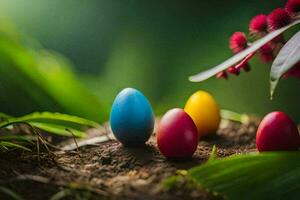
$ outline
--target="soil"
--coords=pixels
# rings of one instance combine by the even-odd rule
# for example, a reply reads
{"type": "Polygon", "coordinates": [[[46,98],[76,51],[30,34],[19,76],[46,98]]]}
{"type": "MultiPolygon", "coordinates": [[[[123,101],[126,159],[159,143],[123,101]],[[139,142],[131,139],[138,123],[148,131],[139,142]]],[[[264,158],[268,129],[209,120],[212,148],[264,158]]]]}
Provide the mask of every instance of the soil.
{"type": "MultiPolygon", "coordinates": [[[[178,170],[188,169],[194,166],[200,165],[208,159],[212,149],[213,145],[216,145],[218,156],[223,157],[230,155],[255,151],[255,134],[258,123],[258,120],[251,120],[250,124],[243,124],[227,121],[223,121],[216,135],[201,139],[198,146],[197,150],[191,159],[183,160],[170,160],[163,157],[159,152],[156,146],[155,139],[155,134],[152,136],[145,146],[137,148],[127,148],[123,146],[115,140],[111,140],[98,144],[82,146],[78,150],[65,152],[52,149],[51,152],[42,149],[38,154],[36,150],[29,152],[13,151],[0,154],[0,189],[9,189],[27,200],[44,199],[89,199],[139,199],[143,200],[152,199],[214,199],[214,197],[201,188],[192,190],[184,187],[180,187],[175,190],[167,190],[162,187],[162,181],[169,176],[175,175],[178,170]]],[[[0,199],[9,199],[9,197],[0,192],[0,199]]],[[[90,137],[102,133],[91,132],[90,137]]],[[[58,145],[65,145],[67,141],[63,141],[63,143],[58,145]]],[[[68,140],[69,143],[74,140],[68,140]]]]}

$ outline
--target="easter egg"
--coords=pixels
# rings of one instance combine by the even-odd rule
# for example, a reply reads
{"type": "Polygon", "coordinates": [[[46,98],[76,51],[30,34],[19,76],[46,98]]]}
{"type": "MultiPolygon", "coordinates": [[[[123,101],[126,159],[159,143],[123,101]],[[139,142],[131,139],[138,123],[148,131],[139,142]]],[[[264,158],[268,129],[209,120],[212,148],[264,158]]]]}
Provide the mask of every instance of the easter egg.
{"type": "Polygon", "coordinates": [[[126,88],[119,93],[116,97],[113,103],[110,115],[110,122],[111,128],[116,139],[120,141],[123,145],[128,146],[137,146],[142,145],[148,140],[151,135],[153,131],[154,125],[154,115],[150,104],[146,97],[139,91],[135,89],[131,88],[126,88]]]}
{"type": "Polygon", "coordinates": [[[184,110],[190,115],[194,122],[197,128],[200,137],[215,133],[218,129],[220,121],[220,111],[218,106],[216,102],[212,96],[208,93],[204,91],[198,91],[192,95],[188,100],[186,103],[184,110]]]}
{"type": "Polygon", "coordinates": [[[165,157],[172,158],[180,158],[191,157],[197,148],[199,137],[196,126],[191,118],[183,109],[176,108],[168,111],[161,119],[158,126],[157,131],[157,144],[160,151],[165,157]]]}
{"type": "Polygon", "coordinates": [[[300,137],[298,132],[297,127],[294,123],[285,113],[276,111],[270,113],[264,117],[259,126],[257,131],[256,138],[256,144],[258,151],[262,152],[263,151],[279,151],[298,150],[300,146],[300,137]]]}

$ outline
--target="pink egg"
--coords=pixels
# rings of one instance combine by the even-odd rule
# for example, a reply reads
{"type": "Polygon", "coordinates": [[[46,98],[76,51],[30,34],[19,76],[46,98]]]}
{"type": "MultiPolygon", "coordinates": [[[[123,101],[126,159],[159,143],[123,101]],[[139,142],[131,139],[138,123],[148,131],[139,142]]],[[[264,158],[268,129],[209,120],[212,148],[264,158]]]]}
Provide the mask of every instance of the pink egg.
{"type": "Polygon", "coordinates": [[[265,116],[261,122],[258,128],[256,138],[256,144],[258,151],[262,152],[263,151],[281,151],[298,150],[300,146],[300,138],[297,127],[294,123],[285,113],[276,111],[277,112],[272,112],[265,116]]]}
{"type": "Polygon", "coordinates": [[[162,118],[158,126],[157,133],[157,141],[158,147],[160,151],[165,157],[172,158],[179,158],[190,157],[193,155],[197,148],[199,137],[196,126],[191,117],[182,109],[176,108],[168,111],[162,118]]]}

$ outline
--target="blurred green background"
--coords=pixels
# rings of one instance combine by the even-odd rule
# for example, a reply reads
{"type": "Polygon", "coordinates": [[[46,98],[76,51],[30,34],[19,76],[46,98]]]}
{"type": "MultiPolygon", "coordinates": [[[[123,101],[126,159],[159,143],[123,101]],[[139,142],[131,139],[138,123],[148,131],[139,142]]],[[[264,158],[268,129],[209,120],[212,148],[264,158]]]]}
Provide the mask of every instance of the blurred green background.
{"type": "Polygon", "coordinates": [[[226,1],[214,0],[207,1],[191,0],[163,0],[157,1],[122,0],[0,0],[0,108],[2,112],[17,115],[44,110],[65,112],[104,122],[108,117],[111,104],[116,94],[125,87],[133,87],[142,91],[149,99],[158,115],[173,107],[183,107],[188,97],[196,90],[207,90],[215,96],[221,107],[243,113],[254,113],[262,115],[273,110],[283,110],[293,117],[295,121],[300,122],[300,104],[299,81],[292,79],[281,81],[275,95],[274,100],[269,101],[269,73],[270,65],[262,64],[257,58],[251,61],[252,71],[247,74],[243,73],[238,77],[230,77],[230,81],[210,79],[202,83],[192,83],[187,80],[188,76],[218,64],[232,55],[228,47],[228,39],[234,31],[248,31],[248,23],[252,16],[262,13],[268,13],[277,7],[284,5],[285,1],[279,0],[262,1],[258,0],[246,1],[230,0],[226,1]]]}

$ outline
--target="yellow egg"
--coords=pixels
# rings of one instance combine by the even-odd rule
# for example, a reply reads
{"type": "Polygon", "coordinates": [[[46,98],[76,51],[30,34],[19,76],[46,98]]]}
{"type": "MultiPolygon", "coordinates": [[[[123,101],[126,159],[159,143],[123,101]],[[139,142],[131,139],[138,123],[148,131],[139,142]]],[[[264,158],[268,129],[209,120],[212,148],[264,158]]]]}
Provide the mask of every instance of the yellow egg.
{"type": "Polygon", "coordinates": [[[186,103],[184,110],[190,115],[198,129],[198,132],[201,137],[210,134],[215,134],[219,126],[220,120],[220,110],[216,102],[212,96],[208,93],[204,91],[198,91],[192,95],[188,100],[186,103]]]}

